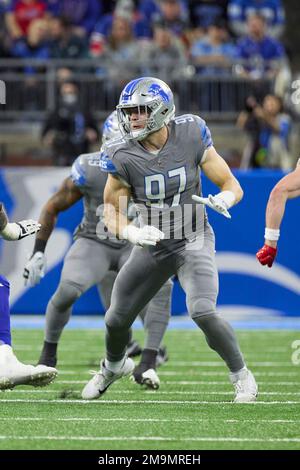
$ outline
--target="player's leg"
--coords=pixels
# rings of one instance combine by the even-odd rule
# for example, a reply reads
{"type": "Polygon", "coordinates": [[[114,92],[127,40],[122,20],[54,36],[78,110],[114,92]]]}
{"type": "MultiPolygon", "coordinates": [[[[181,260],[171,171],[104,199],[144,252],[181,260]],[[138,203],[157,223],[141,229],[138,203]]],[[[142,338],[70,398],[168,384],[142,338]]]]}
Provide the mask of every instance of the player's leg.
{"type": "Polygon", "coordinates": [[[182,263],[178,270],[178,277],[181,284],[187,295],[187,304],[189,313],[194,321],[204,333],[209,346],[221,356],[227,365],[230,371],[230,379],[240,390],[236,397],[236,401],[254,401],[257,394],[257,387],[251,372],[247,369],[234,332],[230,324],[223,319],[217,312],[216,307],[216,303],[218,291],[218,276],[215,258],[214,239],[212,232],[206,230],[203,242],[203,246],[195,250],[186,250],[181,259],[182,263]]]}
{"type": "Polygon", "coordinates": [[[13,352],[11,345],[10,315],[9,302],[9,295],[10,285],[6,278],[0,275],[0,390],[12,388],[18,385],[26,385],[41,386],[49,384],[56,377],[57,373],[56,369],[44,366],[34,366],[21,363],[16,357],[13,352]]]}
{"type": "MultiPolygon", "coordinates": [[[[146,340],[143,352],[136,341],[131,338],[127,347],[127,357],[133,357],[142,353],[140,364],[135,369],[133,376],[136,382],[143,384],[155,389],[159,387],[160,382],[157,374],[155,370],[157,365],[161,364],[167,360],[167,355],[166,348],[160,345],[168,324],[170,313],[172,287],[172,283],[169,279],[148,304],[139,312],[139,316],[143,323],[146,334],[146,340]]],[[[119,262],[120,268],[127,260],[128,254],[125,252],[120,258],[119,262]]]]}
{"type": "Polygon", "coordinates": [[[107,311],[110,305],[111,300],[111,296],[114,283],[117,276],[117,272],[115,271],[109,271],[102,280],[100,284],[96,285],[103,304],[105,311],[107,311]]]}
{"type": "Polygon", "coordinates": [[[149,303],[144,316],[144,326],[146,333],[146,338],[145,347],[142,353],[140,362],[133,372],[134,379],[137,383],[144,384],[150,388],[158,389],[160,384],[159,378],[156,372],[156,367],[167,360],[166,348],[161,346],[162,340],[169,322],[171,305],[171,299],[173,284],[173,282],[169,279],[152,299],[149,303]]]}
{"type": "Polygon", "coordinates": [[[70,318],[73,305],[78,298],[92,286],[102,281],[110,267],[110,252],[111,248],[105,245],[89,239],[79,238],[75,242],[71,247],[66,256],[61,276],[60,282],[56,291],[48,303],[46,313],[45,338],[43,349],[40,356],[39,364],[54,365],[57,361],[57,348],[60,337],[65,326],[68,322],[70,318]]]}
{"type": "MultiPolygon", "coordinates": [[[[138,342],[133,336],[132,329],[130,329],[130,333],[129,340],[127,347],[126,354],[129,357],[135,357],[139,356],[142,352],[142,348],[138,342]]],[[[131,252],[133,248],[133,245],[129,243],[128,245],[121,250],[120,251],[117,263],[118,267],[117,269],[118,271],[119,272],[123,266],[128,260],[130,256],[131,252]]],[[[140,318],[144,325],[144,318],[146,314],[147,309],[146,305],[139,314],[140,318]]]]}
{"type": "MultiPolygon", "coordinates": [[[[119,271],[128,259],[132,250],[133,246],[129,244],[123,248],[119,249],[115,249],[114,263],[113,263],[115,271],[109,271],[105,276],[101,282],[97,287],[100,296],[104,305],[106,312],[110,305],[112,291],[115,280],[119,271]]],[[[132,330],[131,332],[130,339],[128,344],[126,353],[128,357],[135,357],[141,354],[142,350],[140,346],[137,341],[132,338],[132,330]]]]}
{"type": "Polygon", "coordinates": [[[158,291],[172,274],[172,269],[169,262],[158,263],[147,249],[135,247],[132,252],[128,262],[123,266],[118,275],[113,288],[111,304],[105,318],[106,326],[106,358],[101,365],[101,371],[95,375],[85,387],[82,393],[82,397],[86,399],[91,399],[98,398],[116,380],[125,375],[129,375],[134,370],[134,365],[133,361],[125,356],[127,344],[129,339],[131,326],[138,314],[143,308],[158,291]]]}

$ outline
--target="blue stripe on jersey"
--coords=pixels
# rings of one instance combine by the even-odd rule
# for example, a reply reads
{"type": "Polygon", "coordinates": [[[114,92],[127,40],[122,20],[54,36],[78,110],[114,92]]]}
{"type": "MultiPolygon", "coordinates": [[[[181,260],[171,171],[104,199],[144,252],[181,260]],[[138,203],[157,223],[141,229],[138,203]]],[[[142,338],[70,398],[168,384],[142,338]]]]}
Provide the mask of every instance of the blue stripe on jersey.
{"type": "Polygon", "coordinates": [[[109,156],[102,152],[101,155],[100,161],[99,163],[101,171],[108,173],[115,174],[117,174],[117,170],[115,166],[109,157],[109,156]]]}
{"type": "Polygon", "coordinates": [[[201,134],[201,139],[205,146],[207,148],[213,145],[213,143],[210,131],[205,122],[206,121],[201,120],[199,123],[199,126],[201,134]]]}
{"type": "Polygon", "coordinates": [[[71,175],[70,175],[72,180],[76,186],[84,186],[86,183],[86,175],[85,170],[82,164],[81,165],[80,157],[78,157],[73,164],[71,170],[71,175]]]}

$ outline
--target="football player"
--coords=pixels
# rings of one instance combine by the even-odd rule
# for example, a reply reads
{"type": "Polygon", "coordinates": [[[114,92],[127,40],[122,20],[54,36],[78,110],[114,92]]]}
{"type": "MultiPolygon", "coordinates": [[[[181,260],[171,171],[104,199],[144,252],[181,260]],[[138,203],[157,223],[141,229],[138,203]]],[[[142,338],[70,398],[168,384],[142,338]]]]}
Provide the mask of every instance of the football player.
{"type": "Polygon", "coordinates": [[[265,245],[257,252],[256,256],[258,260],[262,265],[266,265],[271,269],[277,253],[277,246],[280,235],[280,226],[284,215],[286,203],[288,199],[292,199],[300,196],[300,167],[299,160],[296,169],[292,172],[285,176],[276,184],[271,193],[268,202],[266,210],[266,224],[264,237],[265,239],[265,245]]]}
{"type": "Polygon", "coordinates": [[[176,274],[186,294],[188,311],[193,320],[204,333],[209,346],[219,354],[230,370],[230,379],[235,388],[235,402],[254,402],[257,395],[257,386],[253,375],[247,368],[232,327],[217,313],[218,276],[215,258],[215,245],[214,234],[207,217],[205,205],[225,216],[230,218],[229,209],[241,200],[244,193],[226,163],[214,148],[210,132],[204,121],[196,115],[188,114],[173,118],[175,111],[173,93],[167,84],[157,78],[143,77],[130,81],[122,91],[117,108],[119,123],[125,142],[109,142],[103,147],[101,168],[109,174],[104,193],[104,216],[106,225],[111,232],[135,245],[129,260],[119,272],[113,287],[111,304],[106,314],[106,358],[102,361],[100,371],[87,383],[82,392],[83,399],[94,399],[102,395],[113,382],[123,376],[131,373],[133,366],[131,359],[126,357],[126,345],[130,336],[130,328],[138,313],[172,275],[176,274]],[[198,167],[221,189],[217,195],[202,198],[198,167]],[[125,202],[132,197],[141,214],[141,226],[137,227],[131,224],[123,209],[125,202]]]}
{"type": "MultiPolygon", "coordinates": [[[[9,292],[10,286],[8,281],[4,276],[0,275],[0,390],[11,389],[18,385],[24,385],[43,386],[48,384],[56,377],[57,373],[56,369],[42,365],[34,366],[21,363],[14,354],[12,347],[10,321],[9,298],[9,292]]],[[[17,223],[10,223],[2,203],[0,203],[0,236],[6,240],[12,241],[19,240],[35,233],[40,229],[40,224],[32,220],[23,220],[17,223]]]]}
{"type": "MultiPolygon", "coordinates": [[[[39,360],[39,364],[55,366],[57,361],[57,349],[59,340],[64,327],[70,319],[72,306],[78,298],[92,286],[97,285],[106,310],[109,306],[112,287],[116,274],[129,258],[133,246],[126,240],[120,240],[108,232],[102,220],[103,193],[107,178],[107,174],[102,172],[99,165],[100,161],[100,152],[96,152],[79,156],[74,163],[71,170],[70,176],[65,179],[57,192],[47,201],[42,210],[39,220],[42,227],[36,238],[33,253],[24,270],[24,277],[32,285],[39,283],[45,272],[46,261],[45,250],[50,236],[54,228],[58,214],[82,199],[84,204],[84,217],[75,232],[75,241],[66,255],[59,285],[48,304],[46,312],[45,340],[39,360]]],[[[167,280],[158,293],[141,313],[141,317],[147,334],[145,347],[142,352],[141,361],[135,370],[133,376],[136,382],[155,389],[159,387],[159,379],[155,368],[166,360],[166,351],[159,348],[169,320],[172,288],[172,280],[167,280]]],[[[120,136],[115,115],[111,115],[104,124],[103,131],[103,138],[105,142],[110,141],[113,137],[120,136]]],[[[132,355],[136,354],[136,345],[131,343],[128,338],[129,347],[128,354],[132,355]]]]}

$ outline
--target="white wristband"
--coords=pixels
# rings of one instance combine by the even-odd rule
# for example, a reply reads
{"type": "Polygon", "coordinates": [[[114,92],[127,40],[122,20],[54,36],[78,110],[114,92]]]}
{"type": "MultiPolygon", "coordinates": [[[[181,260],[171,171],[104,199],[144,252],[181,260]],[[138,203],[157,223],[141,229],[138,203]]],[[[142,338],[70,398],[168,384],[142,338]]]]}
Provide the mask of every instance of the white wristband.
{"type": "Polygon", "coordinates": [[[8,223],[2,231],[1,234],[3,238],[10,241],[17,240],[19,239],[20,233],[21,232],[20,227],[18,224],[14,223],[8,223]]]}
{"type": "Polygon", "coordinates": [[[278,229],[270,229],[266,227],[265,230],[265,234],[264,236],[265,240],[275,241],[279,241],[278,240],[280,236],[280,230],[278,229]]]}
{"type": "Polygon", "coordinates": [[[227,191],[223,191],[217,194],[215,197],[220,198],[224,201],[228,209],[230,208],[235,204],[236,200],[235,194],[231,191],[229,190],[225,190],[227,191]]]}

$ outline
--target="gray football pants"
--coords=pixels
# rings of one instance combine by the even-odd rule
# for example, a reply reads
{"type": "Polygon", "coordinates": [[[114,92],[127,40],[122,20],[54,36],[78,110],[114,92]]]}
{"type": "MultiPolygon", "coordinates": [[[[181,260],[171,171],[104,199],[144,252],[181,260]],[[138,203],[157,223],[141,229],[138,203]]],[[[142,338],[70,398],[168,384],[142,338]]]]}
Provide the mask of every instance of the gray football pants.
{"type": "MultiPolygon", "coordinates": [[[[132,250],[132,245],[127,245],[122,248],[114,248],[88,238],[79,238],[74,243],[66,255],[59,285],[56,291],[48,303],[46,313],[45,341],[52,343],[57,343],[65,326],[69,320],[73,305],[78,298],[91,287],[96,285],[106,310],[109,307],[112,289],[117,273],[128,259],[132,250]]],[[[171,296],[173,283],[168,279],[151,302],[142,309],[140,314],[146,333],[145,348],[158,350],[167,327],[170,315],[171,296]]]]}
{"type": "Polygon", "coordinates": [[[129,336],[130,328],[138,313],[157,292],[170,276],[177,274],[181,285],[185,292],[188,310],[189,314],[205,335],[208,345],[222,357],[231,371],[235,372],[243,368],[245,364],[232,328],[216,311],[216,303],[218,292],[218,276],[215,259],[215,249],[214,236],[211,230],[206,230],[203,243],[199,246],[189,244],[187,249],[179,253],[170,254],[163,259],[153,256],[149,248],[134,247],[129,259],[120,271],[114,284],[112,295],[111,304],[105,318],[107,331],[106,338],[107,360],[118,361],[124,356],[129,336]]]}

